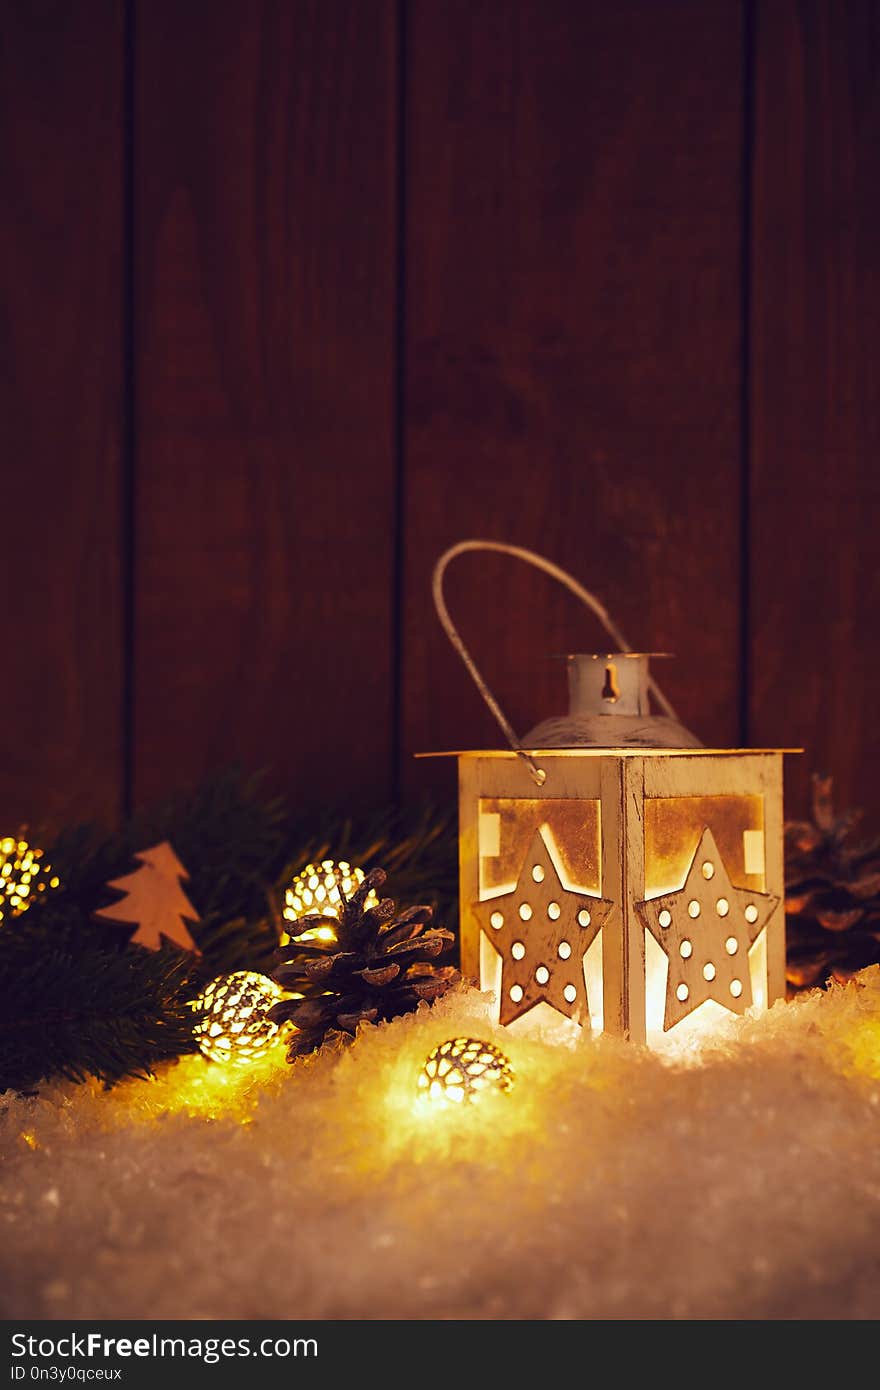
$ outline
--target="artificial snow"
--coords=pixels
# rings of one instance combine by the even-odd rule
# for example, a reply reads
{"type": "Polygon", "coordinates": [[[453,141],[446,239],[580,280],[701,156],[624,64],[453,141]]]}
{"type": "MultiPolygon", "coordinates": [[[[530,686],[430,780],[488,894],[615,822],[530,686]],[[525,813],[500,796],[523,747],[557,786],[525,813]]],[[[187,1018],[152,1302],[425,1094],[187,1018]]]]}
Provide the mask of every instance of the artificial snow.
{"type": "Polygon", "coordinates": [[[6,1318],[678,1318],[877,1318],[880,1308],[880,967],[846,986],[778,1005],[760,1018],[733,1021],[695,1052],[663,1056],[619,1041],[518,1036],[490,1024],[485,998],[466,988],[394,1024],[364,1029],[353,1047],[330,1048],[288,1067],[277,1055],[240,1072],[190,1057],[150,1081],[128,1082],[107,1093],[96,1084],[48,1086],[38,1097],[0,1096],[0,1315],[6,1318]],[[437,1105],[419,1097],[417,1078],[429,1051],[442,1040],[461,1035],[489,1039],[512,1059],[514,1088],[470,1106],[437,1105]]]}

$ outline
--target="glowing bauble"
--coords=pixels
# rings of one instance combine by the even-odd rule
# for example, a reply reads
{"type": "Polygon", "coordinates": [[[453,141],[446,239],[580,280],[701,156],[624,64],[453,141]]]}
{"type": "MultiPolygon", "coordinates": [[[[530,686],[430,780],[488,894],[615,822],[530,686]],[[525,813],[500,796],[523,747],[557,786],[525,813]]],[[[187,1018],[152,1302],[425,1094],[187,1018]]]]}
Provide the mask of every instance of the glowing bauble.
{"type": "MultiPolygon", "coordinates": [[[[283,915],[286,921],[293,924],[305,917],[319,915],[338,920],[343,896],[350,897],[363,882],[365,876],[362,868],[350,866],[349,862],[326,859],[318,863],[310,863],[294,879],[286,891],[283,915]]],[[[303,939],[312,938],[334,941],[335,935],[330,925],[303,932],[303,939]]],[[[281,939],[281,944],[286,945],[290,939],[301,935],[289,926],[281,939]]],[[[371,891],[364,904],[367,909],[376,906],[378,901],[375,892],[371,891]]]]}
{"type": "Polygon", "coordinates": [[[60,886],[58,877],[53,875],[50,866],[43,862],[43,850],[31,846],[21,838],[9,836],[0,840],[0,922],[4,917],[18,916],[32,905],[38,895],[60,886]]]}
{"type": "Polygon", "coordinates": [[[215,979],[193,1003],[193,1009],[202,1016],[192,1031],[202,1053],[215,1062],[243,1065],[262,1057],[279,1038],[279,1026],[266,1017],[268,1010],[284,997],[284,992],[274,981],[256,972],[239,971],[215,979]]]}
{"type": "Polygon", "coordinates": [[[508,1091],[515,1078],[509,1059],[493,1044],[477,1039],[460,1037],[445,1041],[433,1049],[427,1058],[417,1083],[420,1091],[430,1099],[458,1104],[477,1100],[481,1094],[491,1090],[508,1091]]]}

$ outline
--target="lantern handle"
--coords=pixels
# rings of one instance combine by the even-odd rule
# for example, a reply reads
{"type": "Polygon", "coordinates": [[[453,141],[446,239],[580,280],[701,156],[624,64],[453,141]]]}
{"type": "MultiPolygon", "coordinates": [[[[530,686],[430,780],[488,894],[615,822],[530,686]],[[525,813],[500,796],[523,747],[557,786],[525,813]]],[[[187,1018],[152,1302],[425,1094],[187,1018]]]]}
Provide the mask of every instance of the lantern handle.
{"type": "MultiPolygon", "coordinates": [[[[467,669],[484,701],[501,729],[512,750],[524,760],[535,783],[541,787],[546,780],[546,773],[525,750],[477,667],[450,615],[443,592],[443,582],[446,569],[452,560],[465,553],[478,551],[505,554],[521,560],[546,573],[566,588],[596,615],[622,652],[631,652],[632,648],[623,636],[600,601],[568,573],[540,555],[525,548],[505,543],[485,540],[465,540],[454,545],[442,554],[435,565],[432,582],[432,592],[437,615],[446,634],[467,669]]],[[[670,718],[677,719],[676,711],[649,674],[648,683],[652,694],[670,718]]]]}

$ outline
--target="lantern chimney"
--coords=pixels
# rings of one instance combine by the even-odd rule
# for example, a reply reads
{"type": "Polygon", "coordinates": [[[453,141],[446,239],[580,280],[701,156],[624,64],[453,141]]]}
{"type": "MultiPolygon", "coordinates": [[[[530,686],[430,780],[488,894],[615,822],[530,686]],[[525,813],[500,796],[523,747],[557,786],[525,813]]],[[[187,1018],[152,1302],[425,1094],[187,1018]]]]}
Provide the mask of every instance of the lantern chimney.
{"type": "Polygon", "coordinates": [[[548,718],[524,737],[523,746],[534,749],[577,747],[658,747],[692,748],[702,746],[697,738],[674,717],[651,713],[649,701],[650,674],[648,653],[613,652],[609,653],[576,653],[567,655],[569,702],[568,715],[548,718]]]}
{"type": "Polygon", "coordinates": [[[607,654],[570,654],[566,657],[568,669],[569,711],[570,716],[589,715],[629,715],[646,716],[650,714],[648,696],[649,654],[620,652],[607,654]]]}

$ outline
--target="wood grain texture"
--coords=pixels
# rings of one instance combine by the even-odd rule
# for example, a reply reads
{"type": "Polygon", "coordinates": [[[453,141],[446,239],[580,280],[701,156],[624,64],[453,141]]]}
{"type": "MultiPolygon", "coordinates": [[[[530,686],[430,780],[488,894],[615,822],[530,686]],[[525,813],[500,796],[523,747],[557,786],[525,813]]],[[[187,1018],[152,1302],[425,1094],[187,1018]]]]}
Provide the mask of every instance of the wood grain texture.
{"type": "Polygon", "coordinates": [[[0,819],[6,832],[24,821],[52,828],[72,819],[115,819],[121,800],[122,679],[121,668],[120,487],[121,395],[123,10],[111,0],[76,5],[45,0],[3,4],[0,43],[0,412],[3,423],[3,545],[0,549],[0,581],[4,595],[4,677],[0,691],[0,723],[5,737],[0,769],[0,819]]]}
{"type": "MultiPolygon", "coordinates": [[[[443,6],[417,0],[407,9],[406,541],[403,712],[404,785],[451,789],[450,777],[408,757],[416,749],[497,745],[501,737],[433,618],[429,585],[432,562],[453,540],[480,535],[527,545],[561,564],[602,597],[634,647],[679,654],[656,674],[687,724],[706,742],[735,743],[738,733],[740,522],[742,11],[738,4],[574,4],[561,0],[456,0],[443,6]]],[[[565,707],[564,673],[553,652],[604,649],[607,640],[598,624],[548,581],[505,559],[464,557],[449,575],[449,606],[519,732],[565,707]]]]}
{"type": "Polygon", "coordinates": [[[235,758],[267,769],[305,804],[387,795],[390,783],[394,481],[395,143],[395,12],[391,1],[364,5],[356,0],[273,0],[245,5],[236,0],[153,0],[138,7],[136,201],[138,415],[135,787],[138,802],[235,758]]]}
{"type": "Polygon", "coordinates": [[[787,2],[757,7],[752,319],[751,541],[752,623],[750,734],[758,742],[779,737],[806,747],[804,758],[786,760],[787,814],[803,813],[810,770],[833,773],[838,805],[877,808],[877,775],[880,768],[880,569],[876,559],[880,526],[880,181],[880,3],[869,0],[787,2]]]}

